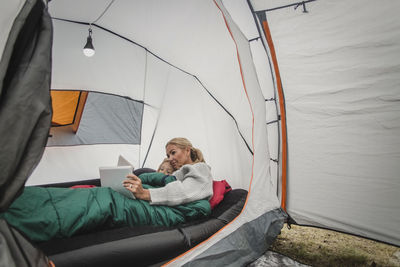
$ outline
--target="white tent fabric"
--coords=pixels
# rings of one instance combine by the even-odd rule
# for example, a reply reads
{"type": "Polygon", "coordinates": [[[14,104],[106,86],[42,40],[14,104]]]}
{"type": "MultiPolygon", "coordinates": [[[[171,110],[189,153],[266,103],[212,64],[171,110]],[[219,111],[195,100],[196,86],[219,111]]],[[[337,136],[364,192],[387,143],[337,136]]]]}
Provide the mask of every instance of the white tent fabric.
{"type": "Polygon", "coordinates": [[[70,181],[89,180],[99,176],[99,166],[116,166],[119,155],[121,155],[134,165],[136,163],[132,159],[136,158],[139,152],[139,145],[134,145],[118,144],[114,145],[104,144],[99,145],[91,145],[51,147],[47,147],[41,161],[25,185],[35,185],[50,184],[70,181]]]}
{"type": "MultiPolygon", "coordinates": [[[[266,13],[277,54],[286,101],[289,158],[288,199],[288,212],[298,223],[315,225],[352,233],[399,245],[400,205],[399,163],[400,149],[400,79],[400,20],[396,14],[400,11],[399,1],[315,1],[307,4],[308,13],[303,13],[300,6],[295,12],[292,7],[266,13]]],[[[260,10],[269,9],[291,3],[284,1],[267,6],[259,6],[260,10]]],[[[257,5],[264,1],[255,1],[257,5]]]]}
{"type": "MultiPolygon", "coordinates": [[[[88,26],[55,20],[53,19],[54,32],[53,49],[53,76],[52,89],[77,89],[110,93],[118,95],[131,97],[133,99],[143,99],[146,53],[143,49],[103,30],[93,29],[93,33],[94,45],[97,52],[96,56],[90,58],[82,57],[82,36],[87,36],[88,32],[88,26]],[[101,52],[109,49],[110,46],[116,48],[106,54],[101,52]],[[99,65],[108,67],[99,69],[99,65]]],[[[50,13],[52,3],[50,3],[50,13]]],[[[52,14],[52,17],[57,16],[52,14]]]]}
{"type": "MultiPolygon", "coordinates": [[[[286,116],[288,135],[288,157],[287,212],[297,223],[321,226],[400,245],[400,233],[397,228],[400,223],[400,182],[399,177],[400,137],[400,56],[400,20],[397,15],[400,4],[394,1],[305,1],[308,13],[304,13],[302,4],[279,9],[296,1],[222,0],[209,1],[103,0],[53,0],[48,4],[54,28],[52,72],[52,89],[82,90],[126,97],[144,104],[139,144],[101,144],[47,147],[40,163],[26,184],[33,185],[99,178],[98,166],[115,165],[120,153],[137,167],[156,168],[165,156],[165,143],[173,137],[184,136],[202,150],[216,180],[226,179],[232,187],[247,189],[249,193],[245,208],[232,223],[193,249],[168,264],[173,266],[223,264],[244,265],[263,253],[266,245],[274,239],[285,218],[280,209],[282,194],[282,130],[280,116],[286,116]],[[279,99],[277,92],[277,78],[271,58],[273,51],[267,45],[260,20],[264,16],[269,24],[278,62],[285,99],[279,99]],[[82,52],[90,23],[93,31],[93,44],[97,53],[91,58],[84,57],[82,52]],[[286,113],[279,109],[278,101],[285,101],[286,113]]],[[[8,1],[0,15],[7,14],[0,23],[1,37],[8,36],[12,22],[24,2],[8,1]]],[[[5,45],[0,40],[0,53],[5,45]]]]}
{"type": "MultiPolygon", "coordinates": [[[[3,37],[9,36],[14,20],[20,11],[23,6],[24,2],[25,1],[21,0],[19,1],[11,1],[5,5],[4,6],[2,5],[2,14],[0,26],[0,33],[2,37],[5,36],[3,37]]],[[[0,41],[0,54],[3,58],[3,54],[4,50],[7,40],[7,38],[1,38],[0,41]]]]}

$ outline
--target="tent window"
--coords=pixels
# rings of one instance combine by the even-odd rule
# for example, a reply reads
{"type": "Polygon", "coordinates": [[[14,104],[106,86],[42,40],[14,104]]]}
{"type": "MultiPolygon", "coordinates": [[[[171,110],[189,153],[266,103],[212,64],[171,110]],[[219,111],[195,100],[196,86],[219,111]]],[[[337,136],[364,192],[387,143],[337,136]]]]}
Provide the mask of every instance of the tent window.
{"type": "Polygon", "coordinates": [[[134,100],[127,97],[96,92],[66,91],[68,90],[61,91],[55,90],[51,92],[52,96],[54,113],[52,121],[53,127],[51,127],[47,146],[67,146],[78,145],[101,144],[139,144],[141,137],[141,129],[143,113],[143,102],[134,100]]]}
{"type": "Polygon", "coordinates": [[[78,91],[73,91],[51,90],[52,104],[53,112],[52,123],[52,127],[64,126],[68,125],[72,125],[72,129],[75,133],[78,129],[80,121],[82,115],[88,92],[78,91]]]}

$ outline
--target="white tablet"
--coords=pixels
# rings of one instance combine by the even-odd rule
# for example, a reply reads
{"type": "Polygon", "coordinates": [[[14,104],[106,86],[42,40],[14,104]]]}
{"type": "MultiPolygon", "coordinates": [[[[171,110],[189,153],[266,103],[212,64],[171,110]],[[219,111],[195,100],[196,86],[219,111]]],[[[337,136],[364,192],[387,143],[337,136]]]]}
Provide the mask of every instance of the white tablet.
{"type": "Polygon", "coordinates": [[[113,167],[99,167],[101,186],[104,187],[109,187],[123,195],[129,198],[135,199],[135,198],[132,192],[127,189],[123,186],[123,181],[127,179],[127,175],[132,173],[132,166],[117,166],[113,167]]]}
{"type": "Polygon", "coordinates": [[[133,164],[131,163],[125,158],[121,155],[119,155],[117,166],[131,166],[133,169],[133,164]]]}

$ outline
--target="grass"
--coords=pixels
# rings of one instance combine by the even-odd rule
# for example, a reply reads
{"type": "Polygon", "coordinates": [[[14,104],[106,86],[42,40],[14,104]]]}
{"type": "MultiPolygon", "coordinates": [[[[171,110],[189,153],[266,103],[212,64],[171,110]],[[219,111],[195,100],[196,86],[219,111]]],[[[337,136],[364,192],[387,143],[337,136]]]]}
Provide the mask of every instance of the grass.
{"type": "Polygon", "coordinates": [[[351,266],[400,267],[400,248],[371,240],[332,231],[309,227],[305,227],[293,225],[290,231],[285,224],[280,234],[269,250],[271,250],[287,256],[301,263],[313,266],[351,266]]]}

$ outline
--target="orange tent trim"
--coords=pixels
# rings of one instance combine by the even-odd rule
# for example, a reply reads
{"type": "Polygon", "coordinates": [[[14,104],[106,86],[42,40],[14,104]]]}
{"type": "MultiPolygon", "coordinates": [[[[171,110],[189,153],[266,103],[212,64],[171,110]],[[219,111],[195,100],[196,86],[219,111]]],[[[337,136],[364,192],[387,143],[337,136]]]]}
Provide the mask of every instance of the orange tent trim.
{"type": "Polygon", "coordinates": [[[278,92],[279,98],[279,103],[281,115],[281,121],[282,143],[282,191],[281,206],[284,211],[286,211],[287,187],[287,133],[286,120],[285,103],[280,75],[277,58],[268,23],[265,19],[262,23],[264,31],[265,36],[269,47],[275,73],[278,92]]]}

